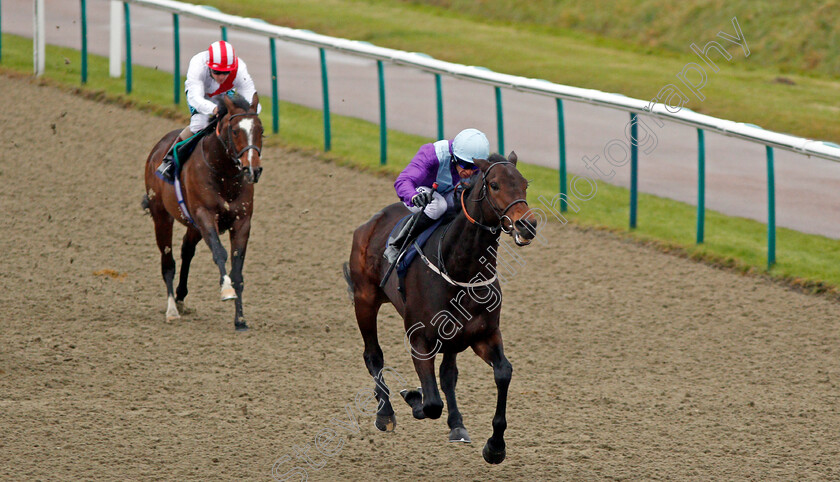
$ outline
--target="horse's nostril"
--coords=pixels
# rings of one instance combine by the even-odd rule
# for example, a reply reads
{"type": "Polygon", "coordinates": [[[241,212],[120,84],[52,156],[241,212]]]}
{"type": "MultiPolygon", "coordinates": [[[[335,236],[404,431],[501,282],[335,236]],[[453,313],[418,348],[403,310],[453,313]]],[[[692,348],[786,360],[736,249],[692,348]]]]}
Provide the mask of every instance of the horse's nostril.
{"type": "Polygon", "coordinates": [[[536,235],[536,222],[529,220],[524,220],[520,219],[515,222],[515,225],[520,232],[527,232],[532,235],[536,235]]]}

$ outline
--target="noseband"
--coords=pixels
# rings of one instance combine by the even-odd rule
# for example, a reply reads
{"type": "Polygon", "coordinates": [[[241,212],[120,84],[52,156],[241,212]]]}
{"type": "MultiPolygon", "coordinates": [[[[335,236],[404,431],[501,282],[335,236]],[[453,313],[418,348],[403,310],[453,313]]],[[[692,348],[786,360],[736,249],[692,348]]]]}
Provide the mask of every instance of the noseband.
{"type": "Polygon", "coordinates": [[[246,146],[238,152],[235,151],[235,145],[232,133],[232,122],[235,117],[256,116],[259,114],[253,113],[241,113],[239,114],[234,114],[230,115],[226,132],[226,138],[222,141],[228,154],[235,162],[237,167],[241,169],[242,164],[240,158],[245,152],[251,149],[256,150],[258,155],[261,155],[261,148],[252,144],[246,146]]]}
{"type": "Polygon", "coordinates": [[[461,194],[461,200],[462,208],[468,220],[472,223],[494,234],[501,230],[502,232],[509,233],[514,229],[514,224],[512,219],[507,214],[511,207],[519,203],[527,203],[526,199],[517,199],[508,204],[504,209],[499,209],[491,197],[487,197],[487,188],[486,177],[495,166],[506,164],[513,164],[509,161],[503,161],[494,163],[488,168],[486,172],[482,172],[482,181],[481,196],[473,202],[479,203],[486,199],[497,216],[499,221],[498,225],[493,227],[482,224],[471,217],[464,206],[464,190],[461,194]],[[506,218],[509,222],[509,229],[505,229],[503,221],[506,218]]]}

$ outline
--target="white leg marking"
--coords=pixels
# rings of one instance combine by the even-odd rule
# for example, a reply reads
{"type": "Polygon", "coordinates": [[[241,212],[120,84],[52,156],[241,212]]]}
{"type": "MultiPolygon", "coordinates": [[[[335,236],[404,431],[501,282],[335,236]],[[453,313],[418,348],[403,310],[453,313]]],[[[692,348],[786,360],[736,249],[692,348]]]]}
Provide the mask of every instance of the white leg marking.
{"type": "Polygon", "coordinates": [[[232,285],[231,279],[228,275],[224,275],[221,290],[221,300],[224,301],[232,300],[236,299],[236,293],[232,285]]]}
{"type": "Polygon", "coordinates": [[[174,296],[169,296],[168,299],[166,315],[166,321],[169,322],[180,318],[180,316],[175,300],[174,296]]]}

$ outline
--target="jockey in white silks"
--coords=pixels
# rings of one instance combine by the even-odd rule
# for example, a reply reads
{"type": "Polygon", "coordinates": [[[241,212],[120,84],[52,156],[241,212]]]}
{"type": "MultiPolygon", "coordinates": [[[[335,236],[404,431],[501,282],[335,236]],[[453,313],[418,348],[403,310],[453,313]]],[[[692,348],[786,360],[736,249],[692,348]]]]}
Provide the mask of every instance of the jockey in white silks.
{"type": "MultiPolygon", "coordinates": [[[[256,90],[253,80],[249,74],[245,62],[237,56],[232,45],[225,41],[218,41],[211,44],[207,50],[198,53],[190,60],[186,76],[185,89],[187,101],[191,116],[190,125],[181,132],[174,144],[181,142],[208,126],[211,120],[218,112],[218,105],[212,100],[218,96],[238,93],[250,104],[253,100],[256,90]]],[[[156,173],[165,180],[172,182],[172,165],[174,146],[173,144],[156,173]]],[[[261,106],[257,105],[257,113],[261,112],[261,106]]]]}

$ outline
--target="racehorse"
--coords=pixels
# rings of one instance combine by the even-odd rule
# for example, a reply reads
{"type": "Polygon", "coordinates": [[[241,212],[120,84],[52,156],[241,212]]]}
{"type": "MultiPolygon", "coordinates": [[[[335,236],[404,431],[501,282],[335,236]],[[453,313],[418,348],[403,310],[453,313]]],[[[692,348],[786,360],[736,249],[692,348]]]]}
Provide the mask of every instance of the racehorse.
{"type": "Polygon", "coordinates": [[[235,300],[235,329],[239,331],[248,330],[242,311],[243,267],[250,230],[253,208],[254,186],[261,174],[262,125],[257,114],[258,96],[254,95],[252,105],[240,96],[229,97],[225,95],[219,105],[215,133],[209,133],[199,141],[188,162],[181,161],[183,166],[177,181],[184,196],[180,202],[176,192],[178,185],[170,185],[155,175],[155,171],[180,131],[175,130],[165,135],[152,149],[145,166],[145,179],[146,193],[142,202],[153,218],[157,244],[161,254],[162,275],[167,289],[166,321],[170,321],[180,318],[179,308],[183,312],[183,302],[188,293],[187,284],[190,265],[198,241],[204,239],[220,272],[221,301],[235,300]],[[187,227],[181,248],[182,263],[178,287],[173,292],[173,281],[176,267],[172,252],[173,221],[176,219],[187,227]],[[220,234],[229,230],[232,259],[230,277],[226,272],[227,253],[220,239],[220,234]]]}
{"type": "Polygon", "coordinates": [[[536,234],[536,219],[526,203],[527,182],[516,168],[517,156],[512,152],[507,160],[499,154],[490,155],[488,160],[475,160],[481,171],[474,178],[473,185],[460,193],[461,210],[450,223],[437,229],[422,250],[436,255],[424,256],[409,266],[404,279],[404,299],[399,290],[399,281],[393,275],[381,289],[380,282],[388,267],[383,254],[389,234],[397,222],[409,213],[404,204],[396,203],[385,208],[355,230],[349,263],[344,264],[344,274],[354,305],[356,318],[364,341],[364,358],[368,371],[376,380],[374,391],[379,404],[375,424],[380,431],[394,431],[396,422],[387,387],[381,377],[384,361],[377,335],[377,315],[382,303],[391,302],[403,318],[406,331],[406,345],[410,350],[421,385],[420,389],[400,392],[416,418],[439,419],[443,408],[434,373],[434,360],[437,353],[444,354],[440,369],[441,387],[445,395],[448,409],[449,440],[453,442],[470,442],[456,403],[455,392],[457,377],[456,355],[469,347],[493,369],[498,395],[492,435],[483,448],[483,457],[489,464],[501,463],[505,457],[506,403],[512,368],[504,354],[499,322],[501,306],[501,291],[495,272],[500,232],[510,234],[518,246],[528,245],[536,234]]]}

